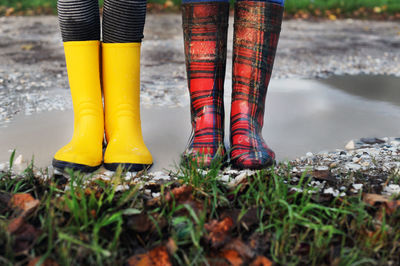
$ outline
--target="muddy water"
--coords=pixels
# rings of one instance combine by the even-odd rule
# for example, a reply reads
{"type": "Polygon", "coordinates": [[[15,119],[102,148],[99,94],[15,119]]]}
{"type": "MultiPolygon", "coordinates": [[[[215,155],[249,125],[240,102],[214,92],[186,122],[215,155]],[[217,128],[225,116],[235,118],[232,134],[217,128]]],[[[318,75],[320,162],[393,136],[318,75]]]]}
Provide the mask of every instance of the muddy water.
{"type": "MultiPolygon", "coordinates": [[[[263,134],[268,143],[276,152],[279,160],[293,159],[310,151],[316,152],[341,148],[351,139],[363,137],[400,136],[400,79],[392,77],[381,77],[357,76],[355,77],[337,77],[324,80],[275,80],[271,81],[267,102],[267,107],[263,134]]],[[[73,111],[62,112],[58,111],[26,116],[18,116],[6,127],[0,128],[0,162],[7,161],[10,155],[9,149],[17,149],[17,153],[22,155],[29,160],[33,155],[37,166],[45,166],[50,164],[52,155],[60,146],[68,141],[72,133],[73,119],[73,111]]],[[[186,146],[191,129],[190,122],[189,106],[182,108],[142,108],[142,121],[144,138],[154,157],[155,162],[153,170],[171,169],[179,160],[179,156],[186,146]]],[[[229,114],[230,102],[230,89],[227,89],[225,100],[226,104],[226,113],[229,114]]],[[[227,116],[225,128],[229,129],[229,116],[227,116]]],[[[231,84],[227,80],[225,88],[230,88],[231,84]]],[[[229,130],[227,130],[226,141],[227,143],[229,130]]]]}

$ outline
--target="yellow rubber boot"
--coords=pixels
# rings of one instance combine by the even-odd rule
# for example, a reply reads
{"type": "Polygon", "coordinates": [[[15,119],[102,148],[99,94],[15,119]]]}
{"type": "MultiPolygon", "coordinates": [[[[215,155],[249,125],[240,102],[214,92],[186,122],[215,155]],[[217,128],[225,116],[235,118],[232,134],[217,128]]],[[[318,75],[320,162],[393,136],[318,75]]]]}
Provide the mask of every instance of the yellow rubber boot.
{"type": "Polygon", "coordinates": [[[74,131],[72,140],[55,154],[53,161],[53,166],[58,169],[70,168],[74,170],[79,170],[83,172],[90,172],[95,170],[101,166],[102,160],[102,144],[104,137],[104,115],[102,101],[100,79],[99,49],[100,45],[100,41],[72,41],[64,43],[65,56],[74,112],[74,131]]]}
{"type": "Polygon", "coordinates": [[[104,157],[104,165],[106,169],[115,171],[120,164],[125,170],[132,171],[138,171],[149,168],[153,162],[152,156],[144,143],[141,130],[140,109],[140,49],[141,43],[103,43],[102,46],[103,85],[105,110],[105,126],[107,145],[104,157]]]}

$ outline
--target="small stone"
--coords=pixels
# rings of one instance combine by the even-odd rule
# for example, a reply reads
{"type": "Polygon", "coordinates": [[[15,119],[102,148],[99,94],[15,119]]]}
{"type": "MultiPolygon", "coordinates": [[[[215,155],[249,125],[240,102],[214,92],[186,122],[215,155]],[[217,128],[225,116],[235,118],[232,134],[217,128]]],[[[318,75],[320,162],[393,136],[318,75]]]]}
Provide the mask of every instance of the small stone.
{"type": "Polygon", "coordinates": [[[362,159],[362,158],[355,157],[351,160],[355,163],[359,163],[362,159]]]}
{"type": "Polygon", "coordinates": [[[331,194],[335,197],[337,197],[339,195],[339,191],[335,189],[331,188],[326,188],[328,189],[325,189],[323,193],[326,194],[331,194]]]}
{"type": "Polygon", "coordinates": [[[301,192],[303,192],[303,189],[295,187],[294,187],[290,189],[290,191],[301,192]]]}
{"type": "Polygon", "coordinates": [[[24,160],[23,161],[23,157],[24,156],[21,155],[17,156],[17,157],[14,161],[14,165],[21,165],[22,164],[24,160]]]}
{"type": "Polygon", "coordinates": [[[361,165],[352,163],[347,163],[345,166],[346,169],[348,170],[357,171],[361,169],[361,165]]]}
{"type": "Polygon", "coordinates": [[[311,152],[307,152],[306,155],[308,157],[312,157],[313,155],[313,153],[311,152]]]}
{"type": "Polygon", "coordinates": [[[223,182],[229,182],[230,176],[228,175],[223,175],[221,176],[220,176],[219,180],[223,182]]]}
{"type": "Polygon", "coordinates": [[[158,192],[154,192],[153,194],[152,192],[152,197],[155,198],[161,197],[159,196],[162,195],[158,192]]]}
{"type": "Polygon", "coordinates": [[[329,167],[332,168],[336,168],[338,165],[338,163],[336,162],[334,162],[330,164],[329,167]]]}
{"type": "Polygon", "coordinates": [[[315,169],[317,171],[328,171],[329,169],[329,167],[327,166],[316,166],[315,169]]]}
{"type": "Polygon", "coordinates": [[[355,149],[355,144],[353,140],[349,141],[345,146],[346,151],[347,150],[351,150],[355,149]]]}
{"type": "Polygon", "coordinates": [[[352,185],[354,189],[358,190],[362,189],[363,185],[364,184],[354,184],[352,185]]]}
{"type": "Polygon", "coordinates": [[[363,167],[369,167],[370,166],[370,162],[362,162],[361,165],[363,167]]]}
{"type": "Polygon", "coordinates": [[[375,144],[380,144],[385,143],[385,141],[381,139],[375,138],[361,138],[360,141],[366,144],[372,145],[375,144]]]}
{"type": "Polygon", "coordinates": [[[386,192],[386,194],[390,194],[391,195],[396,194],[400,194],[400,186],[396,184],[391,184],[389,185],[384,188],[384,192],[386,192]]]}
{"type": "Polygon", "coordinates": [[[103,175],[104,175],[108,177],[112,177],[114,174],[114,172],[112,171],[107,171],[109,170],[105,171],[104,170],[103,175]]]}
{"type": "Polygon", "coordinates": [[[239,172],[238,170],[230,169],[228,170],[227,171],[226,169],[225,174],[231,175],[240,173],[239,172]]]}
{"type": "Polygon", "coordinates": [[[129,186],[127,185],[118,185],[115,190],[115,191],[119,192],[120,191],[124,191],[129,189],[129,186]]]}

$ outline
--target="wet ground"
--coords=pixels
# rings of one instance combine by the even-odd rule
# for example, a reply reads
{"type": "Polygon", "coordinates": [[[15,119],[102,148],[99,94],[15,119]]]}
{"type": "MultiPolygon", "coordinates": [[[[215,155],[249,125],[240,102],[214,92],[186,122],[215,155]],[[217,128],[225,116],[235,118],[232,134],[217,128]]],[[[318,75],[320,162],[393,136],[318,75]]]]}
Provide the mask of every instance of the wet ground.
{"type": "MultiPolygon", "coordinates": [[[[269,94],[264,135],[271,147],[276,150],[279,160],[292,159],[309,151],[315,152],[343,147],[348,140],[368,136],[400,136],[400,98],[399,93],[400,61],[400,26],[398,22],[385,22],[345,20],[336,22],[285,21],[282,32],[269,94]]],[[[9,159],[9,150],[15,148],[28,160],[33,154],[40,167],[49,164],[52,154],[71,137],[73,117],[62,46],[56,16],[42,17],[0,17],[0,162],[9,159]]],[[[142,96],[143,129],[146,141],[155,158],[155,170],[170,167],[185,147],[190,131],[188,99],[187,95],[180,15],[175,14],[163,15],[148,15],[142,55],[142,96]]],[[[230,101],[231,59],[227,60],[226,103],[230,101]]],[[[228,51],[229,59],[232,53],[232,22],[231,18],[228,51]]],[[[225,105],[229,115],[229,104],[225,105]]]]}
{"type": "MultiPolygon", "coordinates": [[[[400,22],[359,21],[355,20],[325,21],[311,21],[289,20],[284,22],[273,74],[273,79],[294,78],[317,78],[335,75],[355,75],[364,74],[400,76],[400,22]]],[[[57,17],[52,16],[43,17],[0,17],[0,124],[11,120],[16,114],[30,114],[52,110],[65,110],[71,108],[62,44],[58,27],[57,17]]],[[[149,106],[183,107],[186,103],[186,78],[183,51],[183,39],[181,25],[181,18],[179,14],[154,14],[147,17],[142,53],[142,104],[149,106]]],[[[227,80],[231,79],[232,28],[233,18],[231,18],[228,45],[227,80]]]]}
{"type": "MultiPolygon", "coordinates": [[[[356,76],[354,77],[335,77],[324,80],[315,80],[285,79],[272,81],[267,101],[267,112],[263,134],[268,143],[277,153],[278,159],[282,161],[294,159],[307,153],[333,150],[344,147],[348,140],[365,137],[400,136],[400,103],[393,104],[392,100],[398,97],[399,90],[396,85],[400,84],[400,78],[375,76],[356,76]],[[362,93],[357,94],[357,90],[353,90],[353,80],[364,84],[362,93]],[[375,86],[375,81],[382,79],[386,82],[380,84],[386,89],[381,90],[375,86]],[[381,91],[377,99],[372,99],[368,96],[375,93],[381,91]]],[[[8,160],[10,154],[9,150],[17,148],[17,154],[23,154],[25,159],[29,160],[33,154],[38,166],[46,166],[50,164],[52,155],[62,144],[67,143],[72,133],[73,123],[73,115],[72,110],[47,112],[29,116],[19,115],[4,128],[0,132],[0,161],[8,160]]],[[[142,123],[145,140],[155,159],[153,170],[160,170],[173,167],[175,162],[179,161],[180,154],[185,148],[191,131],[190,122],[189,106],[171,108],[149,107],[143,106],[142,111],[142,123]]],[[[230,93],[226,93],[225,101],[226,105],[226,113],[229,114],[230,93]]],[[[229,116],[227,116],[226,127],[226,143],[228,146],[229,134],[229,116]]]]}

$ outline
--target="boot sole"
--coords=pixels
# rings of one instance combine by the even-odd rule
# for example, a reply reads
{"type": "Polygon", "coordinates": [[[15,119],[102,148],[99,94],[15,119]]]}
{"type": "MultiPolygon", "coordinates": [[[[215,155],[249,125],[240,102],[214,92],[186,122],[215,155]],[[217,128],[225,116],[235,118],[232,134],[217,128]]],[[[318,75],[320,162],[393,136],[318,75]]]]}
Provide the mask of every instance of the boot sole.
{"type": "Polygon", "coordinates": [[[116,171],[120,165],[125,171],[132,172],[137,172],[150,169],[153,164],[141,164],[123,163],[105,163],[103,164],[106,169],[110,171],[116,171]]]}
{"type": "Polygon", "coordinates": [[[66,169],[71,169],[75,171],[78,171],[86,173],[90,173],[95,171],[101,167],[101,165],[95,166],[91,166],[80,164],[63,161],[53,159],[52,163],[53,167],[59,170],[63,171],[66,169]]]}
{"type": "Polygon", "coordinates": [[[230,163],[232,167],[233,168],[237,170],[247,170],[245,169],[254,170],[260,170],[265,169],[272,166],[276,164],[276,162],[274,159],[270,158],[266,163],[262,165],[252,166],[245,166],[241,164],[236,163],[235,161],[231,161],[230,163]]]}

